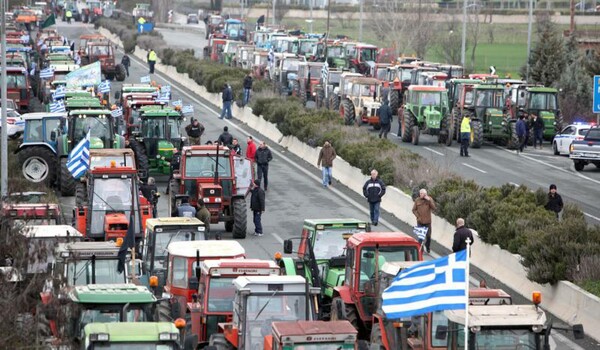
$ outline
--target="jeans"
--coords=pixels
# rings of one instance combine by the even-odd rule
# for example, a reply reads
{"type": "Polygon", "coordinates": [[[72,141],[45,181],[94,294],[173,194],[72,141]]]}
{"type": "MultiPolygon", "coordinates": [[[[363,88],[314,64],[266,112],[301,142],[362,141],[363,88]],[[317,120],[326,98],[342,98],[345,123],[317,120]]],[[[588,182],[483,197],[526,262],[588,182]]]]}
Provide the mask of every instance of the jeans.
{"type": "Polygon", "coordinates": [[[250,97],[251,89],[246,89],[245,87],[244,91],[244,95],[243,104],[244,106],[248,104],[249,102],[250,97]]]}
{"type": "Polygon", "coordinates": [[[261,220],[261,215],[263,214],[259,211],[253,211],[253,220],[255,227],[255,233],[259,233],[262,234],[263,232],[261,220]]]}
{"type": "Polygon", "coordinates": [[[150,74],[154,74],[155,61],[148,61],[149,67],[149,72],[150,74]]]}
{"type": "Polygon", "coordinates": [[[257,164],[257,179],[262,183],[265,190],[268,188],[268,164],[257,164]],[[264,176],[264,181],[263,179],[264,176]]]}
{"type": "Polygon", "coordinates": [[[223,105],[222,112],[221,111],[220,119],[223,119],[227,114],[227,119],[231,119],[232,118],[231,105],[231,101],[223,101],[223,105]]]}
{"type": "Polygon", "coordinates": [[[324,187],[326,187],[331,183],[332,179],[332,167],[327,167],[323,166],[322,169],[322,183],[324,187]]]}
{"type": "Polygon", "coordinates": [[[521,136],[519,136],[519,144],[518,148],[520,152],[523,152],[525,145],[527,141],[527,139],[525,135],[521,136]]]}
{"type": "Polygon", "coordinates": [[[381,124],[381,128],[379,134],[380,139],[382,136],[382,135],[384,136],[382,137],[387,139],[387,135],[390,131],[391,127],[391,124],[387,123],[389,124],[381,124]]]}
{"type": "Polygon", "coordinates": [[[540,148],[542,146],[543,142],[543,129],[534,129],[534,146],[535,148],[538,141],[539,141],[540,148]]]}
{"type": "Polygon", "coordinates": [[[129,77],[129,66],[124,66],[126,70],[126,76],[129,77]]]}
{"type": "Polygon", "coordinates": [[[380,213],[380,203],[382,202],[369,202],[370,210],[370,215],[371,223],[375,224],[379,222],[378,221],[380,213]]]}
{"type": "Polygon", "coordinates": [[[460,155],[463,156],[468,156],[468,149],[470,142],[470,133],[462,133],[460,134],[461,138],[460,155]]]}

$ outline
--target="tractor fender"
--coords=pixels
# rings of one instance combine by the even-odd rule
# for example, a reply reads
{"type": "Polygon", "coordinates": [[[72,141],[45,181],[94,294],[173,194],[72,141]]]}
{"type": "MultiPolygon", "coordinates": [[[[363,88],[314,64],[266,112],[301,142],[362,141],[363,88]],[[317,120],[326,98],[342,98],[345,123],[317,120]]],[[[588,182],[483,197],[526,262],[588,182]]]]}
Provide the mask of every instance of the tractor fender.
{"type": "Polygon", "coordinates": [[[293,276],[297,275],[297,270],[296,272],[294,258],[287,257],[283,257],[279,262],[279,266],[283,269],[283,273],[284,275],[293,276]]]}
{"type": "Polygon", "coordinates": [[[339,286],[334,288],[333,297],[334,298],[339,296],[345,304],[351,304],[355,303],[353,302],[349,286],[342,285],[344,286],[339,286]]]}
{"type": "Polygon", "coordinates": [[[42,147],[47,148],[55,154],[57,153],[57,150],[47,143],[43,142],[29,142],[27,143],[22,144],[12,153],[17,154],[24,149],[27,148],[36,146],[37,147],[42,147]]]}
{"type": "Polygon", "coordinates": [[[123,136],[116,134],[115,136],[114,143],[114,147],[112,148],[119,149],[124,148],[125,146],[125,139],[123,136]]]}
{"type": "Polygon", "coordinates": [[[58,139],[57,146],[57,153],[59,157],[67,156],[68,154],[68,140],[67,135],[63,135],[58,139]]]}

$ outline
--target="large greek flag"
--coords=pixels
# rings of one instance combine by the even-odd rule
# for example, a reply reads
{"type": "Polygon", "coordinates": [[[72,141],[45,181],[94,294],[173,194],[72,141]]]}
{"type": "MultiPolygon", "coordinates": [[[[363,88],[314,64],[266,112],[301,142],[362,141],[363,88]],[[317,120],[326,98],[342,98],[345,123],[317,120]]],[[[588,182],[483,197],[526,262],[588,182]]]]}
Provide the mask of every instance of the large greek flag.
{"type": "Polygon", "coordinates": [[[110,81],[108,80],[103,80],[98,86],[98,88],[99,92],[104,94],[106,93],[110,93],[111,87],[110,81]]]}
{"type": "Polygon", "coordinates": [[[51,113],[62,113],[66,112],[66,110],[64,102],[62,100],[58,100],[58,101],[51,102],[49,105],[49,109],[51,113]]]}
{"type": "Polygon", "coordinates": [[[90,146],[90,131],[88,131],[85,138],[80,141],[73,149],[69,154],[67,163],[67,167],[69,171],[75,179],[79,179],[88,170],[90,163],[90,156],[89,152],[90,146]]]}
{"type": "Polygon", "coordinates": [[[40,78],[44,79],[48,79],[53,77],[54,75],[54,69],[50,67],[40,71],[39,76],[40,78]]]}
{"type": "Polygon", "coordinates": [[[66,90],[65,86],[59,85],[55,90],[55,91],[52,96],[54,101],[58,100],[59,99],[64,99],[66,96],[66,90]]]}
{"type": "Polygon", "coordinates": [[[467,272],[467,252],[464,250],[435,260],[424,262],[401,271],[391,284],[383,293],[382,297],[383,301],[382,308],[388,319],[395,319],[406,318],[417,315],[422,315],[433,311],[462,309],[466,309],[468,279],[467,272]]]}

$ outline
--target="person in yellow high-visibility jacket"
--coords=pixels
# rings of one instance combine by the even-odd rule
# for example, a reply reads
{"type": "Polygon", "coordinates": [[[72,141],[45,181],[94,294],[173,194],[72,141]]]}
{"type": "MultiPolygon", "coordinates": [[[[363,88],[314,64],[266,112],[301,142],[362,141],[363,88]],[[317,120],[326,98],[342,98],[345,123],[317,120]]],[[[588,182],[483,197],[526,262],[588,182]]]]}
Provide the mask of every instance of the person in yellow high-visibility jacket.
{"type": "Polygon", "coordinates": [[[138,24],[142,25],[146,23],[146,20],[142,17],[141,16],[138,20],[138,24]]]}
{"type": "Polygon", "coordinates": [[[152,74],[154,73],[154,67],[157,60],[157,56],[156,52],[152,49],[150,49],[149,53],[148,51],[147,59],[149,66],[149,73],[152,74]]]}
{"type": "Polygon", "coordinates": [[[468,148],[470,143],[471,133],[471,116],[468,114],[463,117],[460,127],[460,142],[461,140],[460,156],[469,157],[468,148]]]}

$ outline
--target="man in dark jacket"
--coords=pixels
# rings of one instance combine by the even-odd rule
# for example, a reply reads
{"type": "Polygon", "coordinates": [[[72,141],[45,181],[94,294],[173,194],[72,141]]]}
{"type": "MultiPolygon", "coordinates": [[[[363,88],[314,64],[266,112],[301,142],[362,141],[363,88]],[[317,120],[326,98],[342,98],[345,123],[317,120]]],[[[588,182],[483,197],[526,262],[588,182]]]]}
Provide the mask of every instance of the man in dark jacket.
{"type": "Polygon", "coordinates": [[[170,191],[170,183],[173,178],[174,171],[175,172],[179,172],[181,157],[181,150],[183,146],[182,142],[177,150],[175,150],[170,162],[170,168],[171,172],[168,181],[167,180],[167,185],[165,193],[168,195],[170,191]]]}
{"type": "Polygon", "coordinates": [[[228,128],[226,125],[223,129],[223,133],[219,136],[218,140],[219,144],[229,147],[231,147],[231,146],[233,142],[233,136],[228,132],[228,128]]]}
{"type": "Polygon", "coordinates": [[[527,126],[524,120],[524,116],[520,115],[518,120],[516,123],[516,133],[518,137],[519,140],[518,149],[519,152],[523,152],[524,147],[526,142],[527,126]]]}
{"type": "Polygon", "coordinates": [[[264,185],[264,190],[267,191],[268,189],[268,171],[269,163],[272,159],[272,154],[270,150],[266,145],[264,141],[261,141],[260,145],[256,152],[255,157],[255,161],[257,165],[257,177],[259,181],[259,185],[261,180],[263,181],[264,185]]]}
{"type": "Polygon", "coordinates": [[[557,218],[559,217],[559,213],[562,211],[563,207],[563,203],[562,198],[557,192],[557,187],[555,184],[551,184],[549,188],[548,199],[548,201],[546,205],[545,204],[545,209],[554,212],[557,218]]]}
{"type": "Polygon", "coordinates": [[[225,84],[222,93],[222,98],[223,106],[222,111],[219,119],[223,119],[227,114],[227,119],[231,119],[232,117],[231,106],[233,99],[233,93],[231,87],[227,84],[225,84]]]}
{"type": "Polygon", "coordinates": [[[237,155],[241,155],[241,147],[237,138],[233,138],[232,143],[230,147],[230,149],[236,153],[237,155]]]}
{"type": "Polygon", "coordinates": [[[191,122],[185,129],[189,139],[189,144],[192,145],[201,145],[201,137],[205,130],[205,127],[197,120],[199,119],[194,119],[192,118],[191,122]]]}
{"type": "Polygon", "coordinates": [[[322,184],[325,189],[327,186],[332,184],[332,167],[333,161],[337,156],[335,149],[331,145],[329,141],[326,141],[320,151],[317,164],[318,168],[322,166],[322,184]]]}
{"type": "Polygon", "coordinates": [[[265,210],[265,195],[264,191],[260,187],[260,180],[256,180],[252,183],[251,192],[250,208],[253,213],[253,221],[255,226],[255,230],[254,235],[259,236],[263,236],[263,232],[261,220],[261,217],[265,210]]]}
{"type": "Polygon", "coordinates": [[[149,177],[146,184],[142,184],[140,187],[140,191],[141,191],[143,196],[152,204],[153,208],[153,217],[156,218],[157,216],[157,206],[159,194],[158,189],[155,183],[155,179],[153,177],[149,177]]]}
{"type": "Polygon", "coordinates": [[[209,239],[210,229],[210,219],[211,215],[204,202],[199,200],[198,203],[198,207],[196,215],[196,219],[197,218],[204,223],[205,227],[205,233],[206,239],[209,239]]]}
{"type": "Polygon", "coordinates": [[[455,253],[466,249],[467,245],[467,237],[470,241],[469,245],[472,246],[474,241],[472,230],[465,227],[465,223],[463,218],[458,218],[456,224],[456,230],[454,236],[453,244],[452,249],[453,253],[455,253]]]}
{"type": "Polygon", "coordinates": [[[252,88],[253,80],[251,74],[252,73],[248,73],[243,82],[244,94],[243,104],[244,106],[248,104],[249,102],[250,95],[252,88]]]}
{"type": "Polygon", "coordinates": [[[545,125],[542,117],[538,117],[537,115],[533,114],[532,124],[534,135],[534,139],[533,144],[535,150],[537,142],[539,142],[539,146],[541,150],[542,149],[543,139],[543,133],[545,125]]]}
{"type": "Polygon", "coordinates": [[[126,54],[125,53],[121,60],[121,64],[125,67],[126,71],[127,77],[129,77],[130,57],[126,54]]]}
{"type": "Polygon", "coordinates": [[[381,127],[379,135],[379,138],[383,137],[387,139],[387,135],[391,128],[391,124],[393,116],[392,115],[392,111],[390,107],[387,99],[384,99],[383,103],[379,109],[379,122],[381,127]]]}
{"type": "Polygon", "coordinates": [[[385,184],[383,182],[378,176],[378,171],[374,169],[371,172],[371,176],[366,182],[363,187],[363,194],[367,199],[369,203],[370,209],[370,218],[371,222],[374,226],[378,225],[379,216],[381,199],[385,194],[386,190],[385,184]]]}

